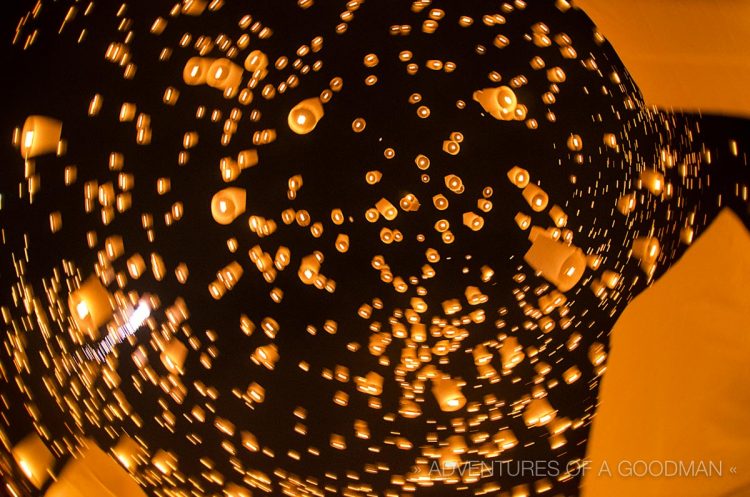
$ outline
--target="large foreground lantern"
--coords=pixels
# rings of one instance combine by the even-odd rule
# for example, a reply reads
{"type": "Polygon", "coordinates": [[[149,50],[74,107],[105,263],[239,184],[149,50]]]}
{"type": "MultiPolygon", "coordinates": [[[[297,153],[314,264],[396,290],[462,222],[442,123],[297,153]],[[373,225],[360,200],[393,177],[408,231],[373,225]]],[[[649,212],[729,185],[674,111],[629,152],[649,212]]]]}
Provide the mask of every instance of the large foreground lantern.
{"type": "Polygon", "coordinates": [[[66,464],[54,484],[52,484],[44,495],[48,497],[85,497],[109,495],[120,497],[146,497],[145,493],[123,467],[118,464],[115,459],[100,449],[93,440],[87,439],[84,446],[80,448],[80,452],[66,464]]]}
{"type": "Polygon", "coordinates": [[[36,488],[41,488],[49,477],[55,462],[55,457],[36,433],[32,433],[26,437],[12,449],[12,455],[22,472],[36,488]]]}

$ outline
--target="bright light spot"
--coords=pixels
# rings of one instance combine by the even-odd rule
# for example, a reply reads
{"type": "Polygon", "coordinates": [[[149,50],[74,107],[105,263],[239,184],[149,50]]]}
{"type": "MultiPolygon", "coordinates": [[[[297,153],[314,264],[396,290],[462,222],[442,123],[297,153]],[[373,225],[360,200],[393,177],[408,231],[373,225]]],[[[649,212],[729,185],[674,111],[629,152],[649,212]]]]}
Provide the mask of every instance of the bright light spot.
{"type": "Polygon", "coordinates": [[[84,301],[80,301],[76,306],[76,311],[78,315],[79,319],[83,319],[89,315],[89,311],[87,303],[84,301]]]}
{"type": "Polygon", "coordinates": [[[31,130],[25,133],[24,140],[24,148],[31,148],[31,147],[33,143],[34,136],[34,132],[35,131],[31,130]]]}
{"type": "Polygon", "coordinates": [[[219,209],[221,213],[226,213],[228,209],[228,206],[226,201],[224,200],[220,200],[219,205],[219,209]]]}
{"type": "Polygon", "coordinates": [[[19,465],[22,470],[24,473],[28,478],[32,478],[33,477],[33,473],[31,468],[27,462],[26,460],[20,459],[19,461],[19,465]]]}
{"type": "Polygon", "coordinates": [[[297,124],[300,125],[304,125],[307,120],[306,116],[303,114],[299,114],[296,119],[297,124]]]}
{"type": "Polygon", "coordinates": [[[572,277],[575,272],[576,269],[575,266],[570,266],[568,270],[567,269],[566,274],[568,277],[572,277]]]}

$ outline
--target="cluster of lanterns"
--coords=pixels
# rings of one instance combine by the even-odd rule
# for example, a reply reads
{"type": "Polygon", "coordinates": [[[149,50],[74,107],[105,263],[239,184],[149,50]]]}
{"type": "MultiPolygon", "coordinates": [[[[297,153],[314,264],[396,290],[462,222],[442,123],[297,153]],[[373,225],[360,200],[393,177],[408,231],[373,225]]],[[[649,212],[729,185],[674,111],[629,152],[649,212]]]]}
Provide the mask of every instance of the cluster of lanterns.
{"type": "MultiPolygon", "coordinates": [[[[32,213],[56,166],[70,199],[41,213],[52,241],[76,232],[87,250],[57,258],[49,267],[36,270],[26,226],[16,221],[3,228],[16,281],[2,279],[12,298],[1,305],[7,338],[0,368],[32,420],[26,436],[10,438],[7,424],[0,426],[0,437],[22,479],[7,484],[14,496],[33,486],[50,496],[112,491],[117,495],[201,495],[213,492],[235,497],[275,493],[290,495],[412,495],[432,486],[517,497],[567,488],[572,476],[496,482],[454,470],[469,461],[544,455],[569,461],[579,455],[595,402],[572,404],[566,393],[594,389],[607,366],[606,329],[632,295],[692,241],[702,221],[679,198],[710,156],[685,153],[658,134],[665,118],[639,106],[637,94],[625,91],[619,66],[605,67],[600,38],[564,0],[533,7],[522,0],[493,4],[492,13],[437,8],[428,0],[408,2],[403,13],[380,20],[377,7],[353,0],[334,16],[335,28],[290,49],[255,12],[239,14],[221,0],[183,0],[149,21],[152,40],[180,40],[155,52],[167,84],[156,89],[161,110],[187,108],[195,123],[161,117],[143,102],[126,101],[97,87],[85,117],[103,120],[111,108],[118,123],[135,123],[134,148],[107,151],[106,168],[70,158],[67,145],[79,123],[38,114],[28,116],[11,135],[22,176],[16,200],[32,213]],[[176,139],[175,168],[149,162],[148,154],[169,133],[176,139]],[[290,376],[321,388],[286,412],[272,411],[296,395],[290,376]],[[197,16],[233,27],[196,35],[183,31],[181,21],[197,16]],[[39,406],[61,412],[66,432],[47,427],[39,406]],[[473,48],[452,61],[438,53],[447,42],[473,48]],[[280,425],[254,425],[245,418],[269,410],[280,425]],[[570,117],[586,99],[594,99],[598,115],[570,117]],[[655,130],[655,150],[637,149],[652,137],[638,127],[646,119],[655,130]],[[271,435],[277,429],[304,441],[286,446],[271,435]],[[435,51],[407,50],[416,35],[435,51]],[[11,247],[4,231],[22,234],[23,247],[11,247]],[[538,149],[520,150],[520,137],[537,139],[538,149]],[[186,171],[190,170],[193,194],[184,194],[186,171]],[[361,34],[360,16],[377,26],[361,34]],[[351,57],[350,38],[365,45],[351,57]],[[482,67],[481,80],[463,67],[482,67]],[[83,211],[82,230],[71,209],[83,211]],[[558,21],[547,24],[535,16],[546,14],[558,21]],[[337,422],[318,422],[330,412],[337,422]],[[445,471],[428,471],[435,462],[445,471]]],[[[105,44],[105,68],[123,67],[123,81],[137,83],[142,72],[126,3],[116,12],[118,30],[129,34],[105,44]]],[[[34,44],[36,12],[21,23],[16,38],[34,44]]],[[[298,0],[293,15],[317,17],[313,0],[298,0]]],[[[63,24],[74,23],[79,6],[71,1],[63,24]]],[[[1,414],[16,409],[4,393],[1,414]]]]}

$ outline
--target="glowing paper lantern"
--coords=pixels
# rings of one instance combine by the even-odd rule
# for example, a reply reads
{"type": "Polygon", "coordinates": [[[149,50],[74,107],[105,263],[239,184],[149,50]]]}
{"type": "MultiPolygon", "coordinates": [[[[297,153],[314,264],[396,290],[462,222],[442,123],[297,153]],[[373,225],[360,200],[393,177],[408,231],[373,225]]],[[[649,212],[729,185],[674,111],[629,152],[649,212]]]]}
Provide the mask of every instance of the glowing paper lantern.
{"type": "Polygon", "coordinates": [[[313,283],[320,269],[320,261],[314,254],[306,256],[302,259],[298,273],[300,280],[304,283],[309,285],[313,283]]]}
{"type": "Polygon", "coordinates": [[[68,302],[69,310],[75,324],[79,330],[85,333],[93,339],[99,338],[98,329],[108,321],[109,321],[113,314],[112,304],[110,302],[110,295],[97,276],[92,275],[76,290],[69,295],[68,302]]]}
{"type": "Polygon", "coordinates": [[[549,199],[547,194],[538,186],[533,184],[529,184],[522,190],[522,195],[532,209],[537,212],[543,211],[547,206],[549,199]]]}
{"type": "Polygon", "coordinates": [[[508,171],[507,175],[510,181],[516,186],[520,188],[525,188],[529,184],[530,176],[528,171],[518,166],[515,166],[508,171]]]}
{"type": "Polygon", "coordinates": [[[25,120],[21,135],[20,151],[22,156],[26,159],[45,154],[56,152],[61,138],[62,122],[49,117],[37,115],[31,115],[25,120]]]}
{"type": "Polygon", "coordinates": [[[515,110],[518,103],[516,95],[510,87],[506,86],[502,86],[494,88],[486,88],[482,90],[475,91],[472,98],[481,105],[483,109],[493,117],[500,120],[509,120],[513,119],[515,110]]]}
{"type": "Polygon", "coordinates": [[[313,97],[302,101],[293,107],[288,116],[288,124],[291,130],[299,135],[310,133],[316,127],[318,122],[324,115],[324,110],[321,100],[317,97],[313,97]]]}
{"type": "Polygon", "coordinates": [[[665,183],[664,176],[657,171],[648,169],[641,172],[639,178],[645,188],[646,188],[654,195],[660,195],[663,191],[665,187],[665,183]]]}
{"type": "Polygon", "coordinates": [[[481,229],[484,225],[484,219],[480,216],[475,213],[471,212],[467,212],[463,214],[463,224],[468,227],[473,231],[477,231],[481,229]]]}
{"type": "Polygon", "coordinates": [[[437,377],[432,379],[432,392],[441,410],[445,412],[452,412],[462,409],[466,403],[466,399],[462,392],[457,380],[449,378],[439,378],[437,377]]]}
{"type": "Polygon", "coordinates": [[[486,365],[492,360],[493,356],[491,352],[483,345],[478,345],[473,349],[472,354],[474,359],[475,365],[479,366],[486,365]]]}
{"type": "Polygon", "coordinates": [[[224,58],[220,58],[213,61],[210,66],[206,75],[206,83],[211,87],[225,91],[236,88],[240,85],[243,73],[244,72],[242,68],[228,59],[224,58]]]}
{"type": "Polygon", "coordinates": [[[533,242],[531,247],[524,256],[524,260],[536,271],[541,273],[543,277],[558,287],[559,291],[566,292],[575,286],[581,278],[586,268],[586,258],[580,248],[559,242],[541,233],[533,242]]]}
{"type": "Polygon", "coordinates": [[[55,462],[55,456],[49,451],[44,443],[35,432],[23,438],[23,440],[13,447],[12,454],[14,459],[23,473],[36,488],[41,488],[49,477],[55,462]]]}
{"type": "Polygon", "coordinates": [[[170,373],[177,374],[183,374],[183,367],[188,351],[187,347],[179,340],[173,337],[165,346],[160,356],[160,358],[165,367],[170,373]]]}
{"type": "Polygon", "coordinates": [[[245,60],[244,65],[245,69],[251,72],[255,75],[259,75],[259,79],[262,79],[262,77],[266,71],[266,67],[268,66],[268,57],[264,53],[259,50],[254,50],[249,54],[245,60]]]}
{"type": "Polygon", "coordinates": [[[45,494],[45,497],[85,497],[99,495],[115,495],[119,497],[146,497],[145,493],[134,479],[114,459],[99,448],[93,440],[87,439],[77,458],[71,458],[62,470],[55,483],[51,485],[45,494]]]}
{"type": "Polygon", "coordinates": [[[384,198],[381,198],[375,205],[375,207],[380,214],[386,219],[390,221],[396,218],[398,214],[398,210],[391,202],[384,198]]]}
{"type": "Polygon", "coordinates": [[[527,405],[523,415],[524,422],[528,427],[543,426],[555,419],[557,412],[549,403],[545,397],[541,399],[534,399],[527,405]]]}
{"type": "Polygon", "coordinates": [[[209,3],[205,0],[184,0],[182,7],[182,13],[189,16],[198,16],[202,14],[206,8],[209,3]]]}
{"type": "Polygon", "coordinates": [[[135,468],[139,462],[139,458],[142,454],[141,446],[132,438],[126,434],[120,435],[120,437],[116,445],[112,450],[115,456],[122,464],[128,470],[135,468]]]}
{"type": "Polygon", "coordinates": [[[646,264],[653,264],[657,259],[660,253],[660,245],[658,239],[651,237],[639,237],[634,240],[632,246],[632,254],[646,264]]]}
{"type": "Polygon", "coordinates": [[[187,62],[183,70],[183,80],[188,85],[194,86],[204,84],[206,83],[209,71],[214,59],[199,57],[192,57],[187,62]]]}
{"type": "Polygon", "coordinates": [[[557,227],[561,228],[567,225],[568,217],[559,205],[553,205],[549,212],[549,215],[557,227]]]}
{"type": "Polygon", "coordinates": [[[218,224],[226,225],[232,222],[245,211],[246,205],[246,190],[241,188],[232,187],[221,190],[214,195],[211,204],[211,211],[214,219],[218,224]]]}

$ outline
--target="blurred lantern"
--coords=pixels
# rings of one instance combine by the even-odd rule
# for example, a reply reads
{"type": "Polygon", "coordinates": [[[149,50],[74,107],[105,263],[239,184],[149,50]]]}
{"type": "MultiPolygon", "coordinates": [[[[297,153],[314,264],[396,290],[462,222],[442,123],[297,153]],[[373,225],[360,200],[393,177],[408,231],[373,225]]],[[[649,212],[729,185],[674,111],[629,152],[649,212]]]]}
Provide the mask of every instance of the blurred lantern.
{"type": "Polygon", "coordinates": [[[62,470],[55,483],[51,485],[45,494],[45,497],[60,497],[114,495],[121,497],[146,497],[145,493],[134,479],[109,455],[100,449],[92,439],[86,439],[76,458],[71,458],[62,470]]]}
{"type": "Polygon", "coordinates": [[[544,426],[555,418],[557,413],[545,398],[534,399],[527,405],[523,415],[524,422],[529,427],[535,427],[544,426]]]}
{"type": "Polygon", "coordinates": [[[240,168],[243,169],[257,165],[259,160],[258,157],[258,151],[255,149],[248,149],[239,152],[237,158],[237,162],[240,168]]]}
{"type": "Polygon", "coordinates": [[[212,62],[208,70],[206,77],[206,83],[212,87],[224,91],[236,88],[240,85],[243,73],[243,69],[239,66],[226,58],[219,58],[212,62]]]}
{"type": "Polygon", "coordinates": [[[411,419],[419,417],[422,413],[421,409],[417,403],[412,400],[401,398],[400,402],[399,413],[403,418],[411,419]]]}
{"type": "Polygon", "coordinates": [[[633,241],[632,248],[632,254],[644,263],[649,264],[653,264],[657,259],[660,253],[660,245],[658,239],[651,237],[638,237],[633,241]]]}
{"type": "Polygon", "coordinates": [[[373,396],[378,396],[382,394],[383,382],[383,377],[374,371],[370,371],[363,377],[355,377],[355,381],[358,391],[373,396]]]}
{"type": "Polygon", "coordinates": [[[453,412],[463,408],[466,403],[466,399],[462,393],[458,381],[454,379],[436,377],[432,379],[432,392],[441,410],[445,412],[453,412]]]}
{"type": "Polygon", "coordinates": [[[575,134],[571,134],[567,141],[567,146],[570,151],[576,152],[581,151],[583,147],[583,143],[582,139],[579,135],[575,134]]]}
{"type": "Polygon", "coordinates": [[[198,16],[202,14],[206,8],[209,3],[205,0],[183,0],[182,7],[182,13],[189,16],[198,16]]]}
{"type": "Polygon", "coordinates": [[[246,204],[246,190],[241,188],[232,187],[221,190],[214,195],[211,204],[211,209],[212,215],[215,221],[220,224],[225,225],[229,224],[239,216],[245,212],[246,204]]]}
{"type": "Polygon", "coordinates": [[[499,446],[501,450],[508,450],[514,447],[519,443],[514,433],[509,429],[502,429],[493,437],[493,441],[499,446]]]}
{"type": "Polygon", "coordinates": [[[127,434],[122,434],[119,439],[116,445],[112,450],[115,456],[127,470],[132,470],[138,465],[142,450],[139,444],[127,434]]]}
{"type": "Polygon", "coordinates": [[[89,338],[95,339],[99,337],[99,328],[107,322],[113,316],[113,309],[110,299],[110,295],[97,276],[92,275],[76,290],[69,295],[68,302],[69,311],[78,329],[91,337],[89,338]]]}
{"type": "Polygon", "coordinates": [[[227,497],[252,497],[252,492],[248,489],[240,486],[234,483],[228,483],[224,489],[224,494],[227,497]]]}
{"type": "Polygon", "coordinates": [[[268,369],[273,370],[277,361],[279,360],[279,356],[278,349],[274,343],[266,346],[257,347],[251,356],[251,360],[257,364],[262,365],[268,369]]]}
{"type": "Polygon", "coordinates": [[[317,97],[312,97],[302,101],[293,107],[288,116],[288,124],[291,130],[299,135],[310,133],[316,126],[319,121],[324,115],[324,110],[321,100],[317,97]]]}
{"type": "Polygon", "coordinates": [[[156,453],[152,459],[153,465],[163,474],[167,476],[171,475],[177,468],[177,459],[175,455],[170,452],[160,449],[156,453]]]}
{"type": "Polygon", "coordinates": [[[186,84],[192,86],[204,84],[207,82],[207,78],[209,71],[214,59],[199,57],[192,57],[187,62],[183,71],[183,79],[186,84]]]}
{"type": "Polygon", "coordinates": [[[25,120],[21,135],[20,151],[22,156],[26,159],[45,154],[57,152],[61,138],[62,122],[49,117],[37,115],[31,115],[25,120]]]}
{"type": "Polygon", "coordinates": [[[635,193],[630,193],[632,194],[627,194],[620,197],[617,202],[617,208],[620,213],[624,215],[628,214],[634,210],[636,206],[636,197],[635,193]]]}
{"type": "Polygon", "coordinates": [[[490,363],[493,357],[487,348],[483,345],[478,345],[473,349],[472,353],[474,360],[475,365],[479,366],[486,365],[490,363]]]}
{"type": "Polygon", "coordinates": [[[639,179],[644,187],[648,189],[653,195],[659,195],[663,192],[665,185],[664,176],[656,170],[648,169],[640,172],[639,179]]]}
{"type": "Polygon", "coordinates": [[[41,488],[48,479],[55,464],[55,458],[43,442],[36,433],[31,433],[16,445],[12,448],[12,454],[14,459],[23,473],[36,488],[41,488]]]}
{"type": "Polygon", "coordinates": [[[500,348],[502,366],[504,370],[509,371],[523,360],[525,356],[519,343],[516,337],[508,336],[503,342],[500,348]]]}
{"type": "Polygon", "coordinates": [[[253,73],[254,77],[257,77],[262,80],[265,75],[268,64],[268,57],[264,53],[259,50],[252,50],[244,61],[245,69],[253,73]]]}
{"type": "Polygon", "coordinates": [[[160,358],[163,364],[168,371],[173,374],[182,374],[184,365],[188,350],[186,346],[179,340],[175,338],[172,338],[166,343],[160,356],[160,358]]]}
{"type": "Polygon", "coordinates": [[[581,278],[586,268],[586,258],[580,248],[559,242],[542,233],[534,239],[531,247],[524,256],[524,260],[536,271],[541,273],[543,277],[556,286],[562,292],[568,291],[576,285],[581,278]]]}

